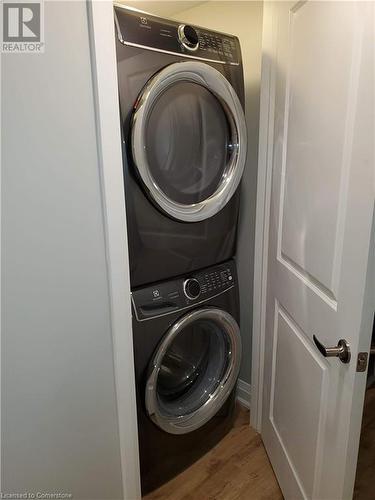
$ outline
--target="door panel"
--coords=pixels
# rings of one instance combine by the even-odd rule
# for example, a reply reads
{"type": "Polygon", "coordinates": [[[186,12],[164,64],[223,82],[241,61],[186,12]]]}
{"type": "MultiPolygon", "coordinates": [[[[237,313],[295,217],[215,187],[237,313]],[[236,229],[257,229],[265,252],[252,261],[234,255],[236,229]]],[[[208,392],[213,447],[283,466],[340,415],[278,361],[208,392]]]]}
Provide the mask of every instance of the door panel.
{"type": "Polygon", "coordinates": [[[275,327],[273,345],[272,375],[270,405],[270,420],[290,467],[295,468],[295,474],[299,480],[301,489],[307,498],[312,498],[315,477],[311,473],[315,466],[322,444],[319,430],[320,422],[320,415],[324,410],[323,406],[327,404],[328,374],[328,367],[315,350],[306,340],[306,336],[276,301],[275,306],[275,327]],[[297,373],[305,372],[306,377],[295,378],[297,373]],[[290,415],[290,408],[298,408],[298,412],[290,415]],[[285,387],[290,388],[285,392],[285,387]]]}
{"type": "MultiPolygon", "coordinates": [[[[274,16],[275,48],[269,56],[272,60],[274,85],[272,126],[274,140],[271,151],[273,163],[270,211],[264,384],[263,401],[262,435],[285,497],[291,499],[337,500],[351,497],[350,485],[344,484],[347,468],[359,444],[350,440],[351,428],[361,423],[352,419],[353,405],[362,403],[353,389],[357,376],[365,383],[365,374],[356,374],[356,359],[360,336],[374,200],[374,149],[371,141],[374,135],[374,103],[372,20],[374,4],[347,2],[277,2],[270,7],[274,16]],[[338,358],[324,358],[313,342],[313,334],[327,346],[335,346],[342,337],[351,344],[352,362],[344,365],[338,358]]],[[[370,337],[371,331],[361,333],[370,337]]]]}
{"type": "Polygon", "coordinates": [[[358,57],[359,25],[353,26],[351,8],[341,8],[340,23],[330,23],[338,8],[332,3],[323,6],[318,2],[299,3],[290,10],[288,47],[285,54],[287,69],[285,96],[285,129],[282,141],[284,149],[282,161],[283,175],[280,202],[281,206],[280,255],[293,267],[303,272],[307,278],[334,299],[337,295],[345,203],[344,197],[347,184],[347,168],[353,137],[353,116],[355,96],[357,91],[359,71],[358,57]]]}

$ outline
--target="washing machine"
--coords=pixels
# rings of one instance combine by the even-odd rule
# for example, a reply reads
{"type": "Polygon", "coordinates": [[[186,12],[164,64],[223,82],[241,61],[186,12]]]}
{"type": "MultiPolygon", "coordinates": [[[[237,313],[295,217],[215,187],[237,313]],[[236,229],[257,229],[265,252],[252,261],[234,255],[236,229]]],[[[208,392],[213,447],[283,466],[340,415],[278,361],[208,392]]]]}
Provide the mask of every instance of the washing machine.
{"type": "Polygon", "coordinates": [[[185,276],[132,290],[134,354],[136,381],[137,407],[142,494],[148,493],[184,469],[213,447],[232,427],[234,414],[235,388],[241,362],[241,342],[239,328],[239,302],[235,261],[231,260],[223,263],[185,276]]]}
{"type": "Polygon", "coordinates": [[[121,122],[131,285],[136,287],[187,273],[222,262],[234,255],[239,204],[239,186],[246,159],[247,138],[244,114],[244,85],[240,46],[237,37],[160,18],[121,6],[115,6],[115,21],[119,98],[121,122]]]}

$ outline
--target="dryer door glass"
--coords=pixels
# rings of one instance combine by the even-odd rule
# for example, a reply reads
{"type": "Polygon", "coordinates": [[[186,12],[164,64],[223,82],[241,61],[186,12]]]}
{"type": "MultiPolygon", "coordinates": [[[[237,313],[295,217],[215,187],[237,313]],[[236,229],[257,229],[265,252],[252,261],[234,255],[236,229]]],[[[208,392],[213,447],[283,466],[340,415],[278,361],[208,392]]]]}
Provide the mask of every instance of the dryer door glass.
{"type": "Polygon", "coordinates": [[[181,319],[167,332],[152,361],[150,373],[146,388],[146,407],[149,415],[157,425],[168,432],[177,434],[190,432],[202,426],[219,410],[229,396],[235,384],[240,364],[241,348],[238,325],[230,313],[214,308],[206,308],[190,312],[181,319]]]}
{"type": "Polygon", "coordinates": [[[232,151],[231,134],[225,111],[217,98],[203,86],[188,82],[178,82],[166,89],[155,101],[146,126],[145,140],[147,159],[151,175],[159,187],[170,199],[183,204],[193,204],[205,200],[215,192],[222,178],[232,151]]]}
{"type": "Polygon", "coordinates": [[[236,190],[241,178],[246,158],[247,142],[245,120],[241,104],[235,91],[228,81],[220,72],[208,65],[200,62],[182,62],[168,66],[155,75],[147,84],[136,103],[131,132],[132,154],[135,166],[147,192],[155,203],[166,213],[175,219],[192,222],[203,220],[214,215],[224,207],[236,190]]]}

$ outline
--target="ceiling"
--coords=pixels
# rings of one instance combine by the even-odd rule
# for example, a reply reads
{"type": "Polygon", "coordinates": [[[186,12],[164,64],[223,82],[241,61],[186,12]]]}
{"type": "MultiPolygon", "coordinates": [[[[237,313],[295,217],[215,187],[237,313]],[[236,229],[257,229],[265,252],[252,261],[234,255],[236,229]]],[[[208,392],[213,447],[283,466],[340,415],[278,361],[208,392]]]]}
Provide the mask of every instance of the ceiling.
{"type": "Polygon", "coordinates": [[[120,3],[142,10],[151,14],[155,14],[162,17],[168,17],[206,2],[200,0],[192,1],[179,0],[177,1],[150,1],[128,0],[116,0],[120,3]]]}

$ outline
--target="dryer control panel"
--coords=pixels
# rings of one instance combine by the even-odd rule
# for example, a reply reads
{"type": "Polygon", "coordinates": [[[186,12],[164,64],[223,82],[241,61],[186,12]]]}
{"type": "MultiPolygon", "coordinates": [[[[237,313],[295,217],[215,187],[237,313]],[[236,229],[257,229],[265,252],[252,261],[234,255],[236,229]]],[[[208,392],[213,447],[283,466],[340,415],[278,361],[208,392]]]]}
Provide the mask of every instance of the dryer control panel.
{"type": "Polygon", "coordinates": [[[142,321],[188,308],[204,302],[216,296],[221,294],[234,287],[236,283],[236,270],[234,261],[228,261],[228,262],[193,273],[188,276],[165,282],[157,283],[149,287],[133,290],[132,295],[132,299],[133,311],[137,320],[142,321]]]}
{"type": "Polygon", "coordinates": [[[228,64],[239,65],[241,58],[238,39],[234,36],[211,31],[195,26],[179,23],[171,20],[167,20],[120,6],[115,6],[115,21],[117,33],[120,42],[126,45],[179,55],[184,57],[228,64]]]}

